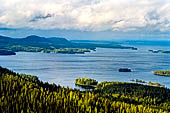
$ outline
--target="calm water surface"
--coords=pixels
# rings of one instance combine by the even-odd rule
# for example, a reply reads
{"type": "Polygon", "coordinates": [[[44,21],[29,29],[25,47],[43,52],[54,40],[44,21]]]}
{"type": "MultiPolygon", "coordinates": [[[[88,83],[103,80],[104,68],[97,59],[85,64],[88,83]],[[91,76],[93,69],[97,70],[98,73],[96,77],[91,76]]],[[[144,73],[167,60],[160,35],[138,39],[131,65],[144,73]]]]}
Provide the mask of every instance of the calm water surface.
{"type": "Polygon", "coordinates": [[[11,69],[16,72],[20,73],[24,73],[38,76],[40,80],[45,81],[52,83],[59,84],[66,87],[68,86],[75,89],[74,81],[76,78],[83,77],[92,78],[98,80],[99,82],[104,81],[125,81],[130,82],[131,79],[139,79],[147,81],[157,82],[166,85],[166,87],[170,88],[170,77],[154,76],[151,71],[160,70],[170,70],[170,54],[158,54],[150,53],[146,50],[151,49],[157,49],[170,50],[170,47],[145,46],[138,46],[139,50],[135,51],[134,50],[112,49],[108,49],[98,48],[97,50],[90,53],[82,54],[56,54],[40,53],[18,52],[16,56],[0,56],[0,66],[2,66],[11,69]],[[130,68],[134,71],[129,73],[124,73],[118,72],[118,68],[130,68]]]}

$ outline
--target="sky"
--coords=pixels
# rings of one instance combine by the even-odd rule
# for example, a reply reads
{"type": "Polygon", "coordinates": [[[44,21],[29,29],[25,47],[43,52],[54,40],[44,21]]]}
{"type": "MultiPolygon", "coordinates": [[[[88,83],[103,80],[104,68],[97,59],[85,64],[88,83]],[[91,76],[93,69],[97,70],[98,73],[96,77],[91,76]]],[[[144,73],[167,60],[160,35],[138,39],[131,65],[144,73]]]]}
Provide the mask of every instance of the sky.
{"type": "Polygon", "coordinates": [[[98,39],[102,40],[125,39],[153,39],[157,40],[162,39],[166,39],[170,38],[170,0],[0,0],[0,35],[3,35],[17,37],[24,37],[25,35],[29,35],[34,34],[49,37],[54,36],[67,37],[70,39],[98,39]]]}

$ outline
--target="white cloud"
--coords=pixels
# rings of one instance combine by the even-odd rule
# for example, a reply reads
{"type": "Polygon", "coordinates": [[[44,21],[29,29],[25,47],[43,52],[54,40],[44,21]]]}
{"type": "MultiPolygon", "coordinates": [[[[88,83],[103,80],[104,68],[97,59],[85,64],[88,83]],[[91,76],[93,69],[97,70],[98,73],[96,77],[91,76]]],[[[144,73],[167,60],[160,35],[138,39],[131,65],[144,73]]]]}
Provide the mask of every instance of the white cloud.
{"type": "Polygon", "coordinates": [[[136,0],[100,0],[0,0],[0,24],[8,27],[21,28],[45,29],[73,29],[91,31],[102,31],[106,30],[127,31],[140,31],[144,30],[151,31],[159,31],[164,32],[170,31],[170,0],[140,0],[142,1],[136,0]]]}

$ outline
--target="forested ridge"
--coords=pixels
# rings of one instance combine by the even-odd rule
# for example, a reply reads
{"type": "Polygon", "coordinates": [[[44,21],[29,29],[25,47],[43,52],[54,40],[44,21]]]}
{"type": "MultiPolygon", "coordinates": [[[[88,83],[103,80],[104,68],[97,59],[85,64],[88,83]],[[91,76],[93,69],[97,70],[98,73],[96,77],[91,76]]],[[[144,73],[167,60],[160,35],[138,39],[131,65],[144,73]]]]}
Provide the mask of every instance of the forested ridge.
{"type": "Polygon", "coordinates": [[[102,48],[107,48],[122,49],[126,49],[137,50],[137,48],[133,47],[123,46],[118,44],[112,43],[101,44],[95,43],[82,43],[74,42],[70,41],[65,38],[57,37],[49,37],[49,38],[37,36],[35,35],[31,35],[24,38],[14,38],[2,36],[0,36],[0,49],[8,51],[17,52],[34,52],[51,53],[56,53],[73,54],[83,54],[92,50],[94,50],[99,47],[102,48]]]}
{"type": "Polygon", "coordinates": [[[170,112],[170,90],[165,88],[160,88],[132,83],[110,82],[103,82],[98,85],[96,90],[90,91],[82,91],[69,88],[64,88],[58,85],[46,83],[39,81],[37,77],[29,75],[22,74],[18,74],[7,69],[0,67],[0,113],[16,113],[20,112],[23,113],[30,112],[34,113],[38,112],[43,113],[85,113],[83,112],[90,113],[122,113],[155,113],[170,112]]]}

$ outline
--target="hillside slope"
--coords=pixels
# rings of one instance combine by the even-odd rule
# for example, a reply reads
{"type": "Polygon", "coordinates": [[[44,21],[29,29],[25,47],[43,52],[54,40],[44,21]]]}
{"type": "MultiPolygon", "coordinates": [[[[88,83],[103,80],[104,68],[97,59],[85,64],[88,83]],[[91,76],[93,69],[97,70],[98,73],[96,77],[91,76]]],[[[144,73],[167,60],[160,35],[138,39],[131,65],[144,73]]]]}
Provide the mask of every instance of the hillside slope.
{"type": "Polygon", "coordinates": [[[17,113],[21,112],[25,113],[26,112],[57,113],[100,113],[157,113],[161,113],[165,112],[166,113],[170,112],[170,90],[163,88],[159,88],[131,83],[111,82],[103,82],[99,85],[98,90],[94,91],[86,91],[84,92],[77,90],[69,88],[64,88],[58,85],[45,83],[38,80],[38,77],[29,75],[15,73],[7,69],[0,67],[0,113],[17,113]]]}

